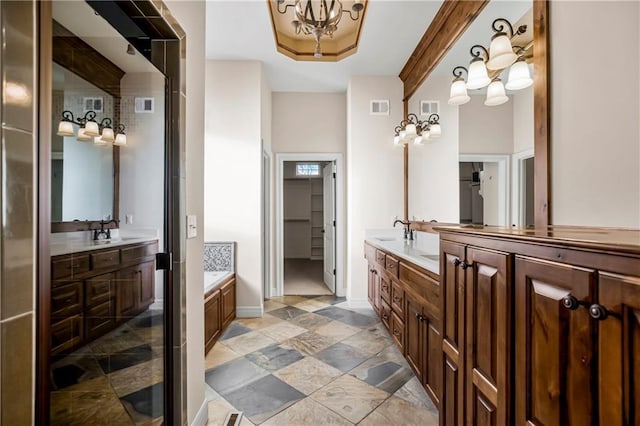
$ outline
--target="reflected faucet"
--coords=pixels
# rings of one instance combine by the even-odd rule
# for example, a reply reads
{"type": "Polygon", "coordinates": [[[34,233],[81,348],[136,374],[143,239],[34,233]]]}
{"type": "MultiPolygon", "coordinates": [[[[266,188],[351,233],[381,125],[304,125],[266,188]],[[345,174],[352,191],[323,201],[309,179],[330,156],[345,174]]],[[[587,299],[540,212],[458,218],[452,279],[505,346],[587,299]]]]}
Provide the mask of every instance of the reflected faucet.
{"type": "Polygon", "coordinates": [[[394,228],[398,223],[402,224],[405,228],[404,229],[404,239],[406,239],[413,240],[414,238],[413,230],[410,228],[411,222],[407,220],[408,221],[403,221],[399,219],[396,219],[393,224],[394,228]]]}
{"type": "Polygon", "coordinates": [[[115,220],[110,220],[108,221],[100,221],[100,229],[94,229],[93,238],[94,241],[104,240],[108,240],[112,238],[111,237],[110,228],[105,229],[104,226],[112,223],[116,224],[117,227],[119,221],[115,220]]]}

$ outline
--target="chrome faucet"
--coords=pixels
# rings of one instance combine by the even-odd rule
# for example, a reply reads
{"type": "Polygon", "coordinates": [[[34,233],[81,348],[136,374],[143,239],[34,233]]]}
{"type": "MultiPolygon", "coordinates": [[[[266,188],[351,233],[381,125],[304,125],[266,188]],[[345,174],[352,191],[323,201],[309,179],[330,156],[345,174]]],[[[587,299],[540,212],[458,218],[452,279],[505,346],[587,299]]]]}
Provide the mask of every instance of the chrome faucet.
{"type": "Polygon", "coordinates": [[[111,239],[111,237],[110,228],[105,229],[104,226],[112,223],[116,224],[116,227],[118,225],[118,221],[114,220],[110,220],[108,221],[100,221],[100,229],[94,229],[93,238],[94,241],[103,240],[107,240],[111,239]]]}
{"type": "Polygon", "coordinates": [[[396,219],[393,224],[393,228],[394,227],[399,223],[403,225],[404,227],[404,239],[413,240],[414,238],[414,232],[415,231],[410,228],[411,222],[407,220],[408,221],[403,221],[399,219],[396,219]]]}

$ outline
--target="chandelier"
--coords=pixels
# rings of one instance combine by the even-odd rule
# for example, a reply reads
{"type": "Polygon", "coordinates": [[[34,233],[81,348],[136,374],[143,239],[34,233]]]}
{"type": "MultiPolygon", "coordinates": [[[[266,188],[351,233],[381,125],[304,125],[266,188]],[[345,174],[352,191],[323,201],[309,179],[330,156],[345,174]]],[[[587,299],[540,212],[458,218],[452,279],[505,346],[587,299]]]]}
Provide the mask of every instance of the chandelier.
{"type": "Polygon", "coordinates": [[[111,118],[105,117],[99,123],[95,121],[96,111],[87,111],[84,116],[76,119],[71,111],[65,110],[62,114],[62,119],[58,126],[57,135],[67,137],[76,136],[78,141],[84,142],[93,140],[95,145],[105,145],[108,143],[112,143],[117,146],[121,146],[126,145],[126,136],[124,132],[125,128],[124,124],[119,124],[115,131],[112,127],[113,121],[111,118]],[[77,136],[72,125],[74,124],[79,126],[77,136]]]}
{"type": "Polygon", "coordinates": [[[278,13],[285,15],[290,7],[294,8],[295,18],[291,22],[296,34],[312,35],[315,39],[316,45],[314,53],[315,58],[323,57],[320,44],[320,37],[325,36],[332,37],[338,26],[343,14],[348,14],[352,21],[357,21],[360,17],[360,13],[364,7],[362,0],[355,0],[350,10],[344,9],[341,0],[295,0],[294,3],[285,4],[285,0],[276,0],[278,13]]]}
{"type": "Polygon", "coordinates": [[[439,123],[439,115],[434,113],[430,115],[427,119],[423,121],[419,120],[416,114],[410,113],[407,118],[401,121],[400,125],[395,128],[394,145],[404,145],[412,142],[414,145],[421,145],[426,141],[440,137],[442,133],[440,124],[439,123]]]}

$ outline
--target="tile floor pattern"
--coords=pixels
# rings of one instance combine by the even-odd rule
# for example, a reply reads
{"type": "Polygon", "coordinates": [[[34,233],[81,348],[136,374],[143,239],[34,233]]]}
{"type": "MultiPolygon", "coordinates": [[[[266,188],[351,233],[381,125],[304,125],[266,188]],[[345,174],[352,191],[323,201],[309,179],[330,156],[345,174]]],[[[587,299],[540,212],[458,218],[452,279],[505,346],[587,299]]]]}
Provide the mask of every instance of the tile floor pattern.
{"type": "Polygon", "coordinates": [[[232,323],[206,357],[206,396],[209,400],[209,425],[221,425],[230,410],[243,411],[242,425],[304,426],[309,425],[416,425],[425,426],[438,425],[438,413],[384,327],[371,309],[363,310],[349,309],[343,299],[332,296],[282,296],[265,302],[265,314],[262,318],[237,320],[232,323]]]}
{"type": "Polygon", "coordinates": [[[53,390],[50,397],[51,409],[51,425],[124,425],[152,425],[161,423],[163,412],[163,320],[162,311],[147,310],[116,329],[67,356],[53,361],[52,368],[53,390]]]}

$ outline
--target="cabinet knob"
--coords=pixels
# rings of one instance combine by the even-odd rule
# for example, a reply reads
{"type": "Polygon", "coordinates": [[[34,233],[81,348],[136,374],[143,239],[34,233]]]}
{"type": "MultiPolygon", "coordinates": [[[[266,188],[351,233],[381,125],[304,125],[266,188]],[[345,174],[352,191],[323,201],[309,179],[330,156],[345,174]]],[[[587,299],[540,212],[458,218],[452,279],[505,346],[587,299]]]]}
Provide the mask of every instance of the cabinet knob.
{"type": "Polygon", "coordinates": [[[466,262],[462,261],[460,265],[463,270],[465,270],[470,266],[472,265],[466,263],[466,262]]]}
{"type": "Polygon", "coordinates": [[[589,307],[589,313],[592,318],[598,320],[603,320],[607,318],[608,317],[608,313],[606,309],[600,305],[596,304],[594,304],[589,307]]]}
{"type": "Polygon", "coordinates": [[[562,303],[564,307],[570,310],[574,310],[578,308],[580,304],[579,302],[573,295],[569,294],[562,299],[562,303]]]}
{"type": "Polygon", "coordinates": [[[458,258],[455,258],[452,263],[453,263],[455,267],[459,266],[461,262],[458,258]]]}
{"type": "Polygon", "coordinates": [[[415,315],[417,319],[421,322],[423,322],[425,319],[425,317],[421,314],[417,312],[416,311],[415,315]]]}

